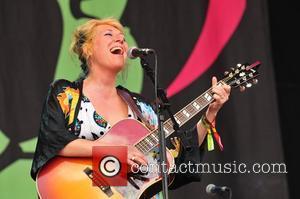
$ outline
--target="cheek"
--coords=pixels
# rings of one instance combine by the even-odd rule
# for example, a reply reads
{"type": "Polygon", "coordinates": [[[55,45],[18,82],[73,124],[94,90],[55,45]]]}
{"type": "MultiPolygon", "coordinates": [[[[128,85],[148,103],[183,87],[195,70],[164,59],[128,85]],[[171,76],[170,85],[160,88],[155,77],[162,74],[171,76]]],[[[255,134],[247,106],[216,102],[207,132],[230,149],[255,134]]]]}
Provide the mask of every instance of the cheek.
{"type": "Polygon", "coordinates": [[[124,46],[126,51],[128,51],[128,44],[125,42],[124,46]]]}
{"type": "Polygon", "coordinates": [[[128,58],[127,57],[128,48],[128,44],[126,42],[125,46],[124,59],[128,58]]]}
{"type": "Polygon", "coordinates": [[[101,46],[96,46],[93,48],[93,52],[94,56],[99,57],[107,56],[105,54],[105,51],[103,47],[101,46]]]}

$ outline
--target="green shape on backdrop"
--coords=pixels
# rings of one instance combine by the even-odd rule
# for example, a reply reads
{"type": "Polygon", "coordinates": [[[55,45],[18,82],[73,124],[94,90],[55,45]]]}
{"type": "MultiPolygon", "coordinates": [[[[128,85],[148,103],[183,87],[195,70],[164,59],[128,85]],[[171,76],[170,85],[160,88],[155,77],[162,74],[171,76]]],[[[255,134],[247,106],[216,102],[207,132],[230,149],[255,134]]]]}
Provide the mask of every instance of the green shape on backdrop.
{"type": "MultiPolygon", "coordinates": [[[[20,198],[27,199],[37,198],[35,183],[30,176],[30,171],[32,160],[19,159],[0,172],[0,199],[20,198]]],[[[82,24],[88,20],[87,18],[78,20],[73,17],[70,10],[70,0],[57,0],[60,7],[63,18],[63,32],[61,46],[56,66],[56,69],[54,79],[62,79],[75,80],[81,72],[80,65],[78,59],[70,53],[69,48],[71,40],[71,34],[78,25],[82,24]]],[[[116,19],[120,19],[126,5],[127,1],[97,0],[90,0],[86,1],[82,1],[80,6],[84,13],[100,18],[109,17],[115,17],[116,19]]],[[[128,60],[127,68],[124,75],[119,75],[117,84],[120,84],[134,92],[140,93],[142,88],[143,76],[143,72],[138,59],[134,60],[128,60]],[[121,77],[125,76],[125,80],[121,77]]],[[[34,152],[37,139],[36,137],[19,144],[23,152],[34,152]]],[[[5,149],[10,141],[0,129],[0,155],[5,149]]],[[[129,27],[125,27],[125,35],[129,46],[137,46],[133,36],[131,36],[129,27]]]]}
{"type": "Polygon", "coordinates": [[[3,199],[10,199],[15,198],[30,199],[37,198],[37,195],[35,187],[35,183],[30,176],[30,170],[32,161],[30,160],[25,160],[21,159],[13,163],[2,171],[0,173],[0,198],[3,199]]]}
{"type": "Polygon", "coordinates": [[[0,156],[2,153],[6,148],[9,142],[9,140],[5,135],[1,129],[0,132],[0,156]]]}
{"type": "Polygon", "coordinates": [[[35,150],[37,139],[37,137],[30,139],[22,142],[20,143],[19,144],[23,152],[27,153],[34,152],[35,150]]]}
{"type": "MultiPolygon", "coordinates": [[[[54,79],[62,79],[75,80],[79,75],[81,73],[80,64],[76,56],[71,54],[69,49],[71,41],[71,36],[76,27],[82,24],[88,20],[87,18],[76,20],[72,15],[70,8],[70,4],[69,0],[58,0],[62,12],[63,20],[63,35],[61,47],[58,60],[54,79]]],[[[95,0],[91,0],[87,1],[82,1],[80,6],[83,13],[99,18],[112,17],[120,19],[125,7],[127,1],[95,0]]],[[[118,79],[117,84],[120,84],[134,92],[140,93],[142,88],[143,76],[143,71],[139,64],[138,60],[128,60],[128,66],[127,77],[125,81],[120,77],[123,75],[119,75],[118,79]]],[[[131,35],[128,27],[125,27],[126,39],[129,46],[136,46],[136,43],[134,39],[131,35]]]]}

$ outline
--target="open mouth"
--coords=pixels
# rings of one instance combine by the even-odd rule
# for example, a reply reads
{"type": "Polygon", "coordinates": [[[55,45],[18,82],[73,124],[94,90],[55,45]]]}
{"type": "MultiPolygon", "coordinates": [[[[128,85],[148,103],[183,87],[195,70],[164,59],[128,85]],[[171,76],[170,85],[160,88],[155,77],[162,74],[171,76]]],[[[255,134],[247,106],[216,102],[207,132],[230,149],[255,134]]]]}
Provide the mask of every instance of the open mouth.
{"type": "Polygon", "coordinates": [[[110,51],[112,54],[119,55],[123,55],[123,51],[124,52],[122,48],[117,46],[118,47],[114,47],[110,49],[110,51]]]}

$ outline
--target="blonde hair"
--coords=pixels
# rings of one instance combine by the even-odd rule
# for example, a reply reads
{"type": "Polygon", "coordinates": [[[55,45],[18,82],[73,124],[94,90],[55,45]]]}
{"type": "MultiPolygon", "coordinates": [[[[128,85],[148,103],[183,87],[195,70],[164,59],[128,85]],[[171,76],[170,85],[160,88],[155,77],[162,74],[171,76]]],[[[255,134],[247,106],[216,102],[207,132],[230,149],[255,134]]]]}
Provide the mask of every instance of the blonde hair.
{"type": "Polygon", "coordinates": [[[87,74],[88,70],[87,61],[91,54],[92,45],[92,41],[94,37],[96,27],[100,25],[109,25],[116,28],[123,33],[124,33],[124,28],[119,21],[113,18],[108,18],[104,19],[92,19],[81,25],[74,31],[72,38],[72,42],[70,48],[71,51],[78,55],[79,60],[80,59],[81,63],[81,67],[83,71],[87,74]]]}

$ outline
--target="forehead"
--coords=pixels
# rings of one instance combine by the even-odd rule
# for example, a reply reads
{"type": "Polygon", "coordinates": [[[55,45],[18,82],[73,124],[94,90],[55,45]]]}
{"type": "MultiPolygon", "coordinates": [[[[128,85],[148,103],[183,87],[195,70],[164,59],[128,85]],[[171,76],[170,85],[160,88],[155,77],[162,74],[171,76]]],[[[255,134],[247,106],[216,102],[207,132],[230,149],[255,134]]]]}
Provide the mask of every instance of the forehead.
{"type": "Polygon", "coordinates": [[[109,32],[113,32],[118,34],[122,34],[124,33],[117,28],[111,25],[104,24],[106,25],[98,25],[95,30],[96,30],[96,33],[107,32],[105,31],[109,32]]]}

